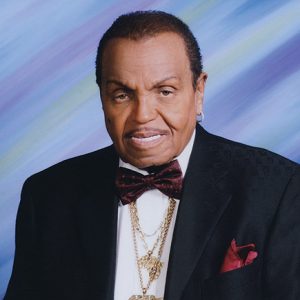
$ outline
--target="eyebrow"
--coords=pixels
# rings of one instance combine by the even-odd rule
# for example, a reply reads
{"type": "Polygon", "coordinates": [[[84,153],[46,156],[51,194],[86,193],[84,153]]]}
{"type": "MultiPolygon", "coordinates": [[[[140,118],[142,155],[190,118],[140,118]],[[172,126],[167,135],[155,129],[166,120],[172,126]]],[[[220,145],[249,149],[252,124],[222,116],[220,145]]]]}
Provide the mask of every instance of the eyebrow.
{"type": "MultiPolygon", "coordinates": [[[[110,84],[115,84],[123,87],[129,90],[132,90],[132,88],[128,87],[125,83],[119,80],[115,79],[110,79],[105,82],[106,86],[110,84]]],[[[174,79],[178,80],[178,77],[176,76],[169,76],[162,79],[158,80],[153,83],[152,88],[160,85],[169,80],[174,79]]]]}
{"type": "Polygon", "coordinates": [[[126,84],[125,84],[121,81],[115,79],[111,79],[106,81],[106,85],[113,84],[121,85],[122,86],[126,86],[126,84]]]}
{"type": "Polygon", "coordinates": [[[167,77],[162,79],[155,82],[154,81],[153,87],[156,87],[162,84],[166,81],[173,79],[179,80],[178,79],[178,77],[176,76],[169,76],[167,77]]]}

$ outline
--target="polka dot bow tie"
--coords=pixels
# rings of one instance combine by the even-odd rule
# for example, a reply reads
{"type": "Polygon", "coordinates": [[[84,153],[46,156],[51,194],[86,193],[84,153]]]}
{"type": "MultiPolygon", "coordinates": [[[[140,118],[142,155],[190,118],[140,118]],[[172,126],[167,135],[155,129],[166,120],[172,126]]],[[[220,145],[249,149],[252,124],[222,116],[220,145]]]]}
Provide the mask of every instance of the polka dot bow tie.
{"type": "Polygon", "coordinates": [[[145,192],[149,190],[156,189],[160,190],[161,192],[169,197],[180,199],[182,190],[182,186],[183,182],[182,173],[179,164],[177,160],[174,160],[169,163],[156,167],[151,167],[146,170],[151,174],[147,175],[143,175],[139,173],[126,168],[120,167],[118,170],[116,180],[116,192],[122,203],[124,205],[128,204],[134,201],[138,198],[145,192]]]}

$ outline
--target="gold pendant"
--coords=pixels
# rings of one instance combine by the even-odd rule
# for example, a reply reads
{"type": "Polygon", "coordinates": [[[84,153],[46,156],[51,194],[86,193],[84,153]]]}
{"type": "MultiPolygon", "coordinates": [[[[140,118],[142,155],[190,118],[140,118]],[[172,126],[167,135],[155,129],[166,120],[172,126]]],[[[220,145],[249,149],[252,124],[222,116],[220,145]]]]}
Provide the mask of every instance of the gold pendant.
{"type": "Polygon", "coordinates": [[[138,259],[138,263],[141,268],[146,268],[149,274],[149,279],[151,282],[155,280],[159,277],[163,264],[163,263],[159,261],[156,257],[152,256],[150,255],[152,254],[148,254],[138,259]]]}
{"type": "Polygon", "coordinates": [[[163,300],[163,298],[157,298],[153,295],[134,295],[130,297],[129,300],[163,300]]]}

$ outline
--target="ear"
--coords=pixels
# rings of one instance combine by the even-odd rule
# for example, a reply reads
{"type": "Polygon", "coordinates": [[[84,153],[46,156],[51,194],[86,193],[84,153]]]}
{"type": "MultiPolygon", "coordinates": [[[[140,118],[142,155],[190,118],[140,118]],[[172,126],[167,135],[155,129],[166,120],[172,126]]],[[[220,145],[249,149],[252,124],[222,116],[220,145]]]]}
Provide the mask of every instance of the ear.
{"type": "Polygon", "coordinates": [[[208,76],[207,73],[203,72],[202,72],[197,80],[196,84],[195,93],[195,97],[196,112],[198,116],[203,110],[203,107],[204,93],[206,81],[208,76]]]}

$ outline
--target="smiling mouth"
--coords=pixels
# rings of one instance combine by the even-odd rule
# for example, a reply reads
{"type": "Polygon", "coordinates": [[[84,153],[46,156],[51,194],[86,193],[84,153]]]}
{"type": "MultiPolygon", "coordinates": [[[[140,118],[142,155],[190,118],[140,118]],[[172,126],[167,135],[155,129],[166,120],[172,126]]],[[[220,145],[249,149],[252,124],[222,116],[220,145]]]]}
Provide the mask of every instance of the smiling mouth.
{"type": "Polygon", "coordinates": [[[132,136],[131,139],[136,142],[142,143],[146,143],[151,142],[157,140],[163,135],[160,134],[155,135],[146,137],[138,137],[132,136]]]}
{"type": "Polygon", "coordinates": [[[126,136],[126,137],[132,145],[138,148],[141,148],[155,146],[161,142],[164,137],[168,134],[168,132],[164,130],[160,130],[152,128],[143,128],[129,132],[126,136]]]}

